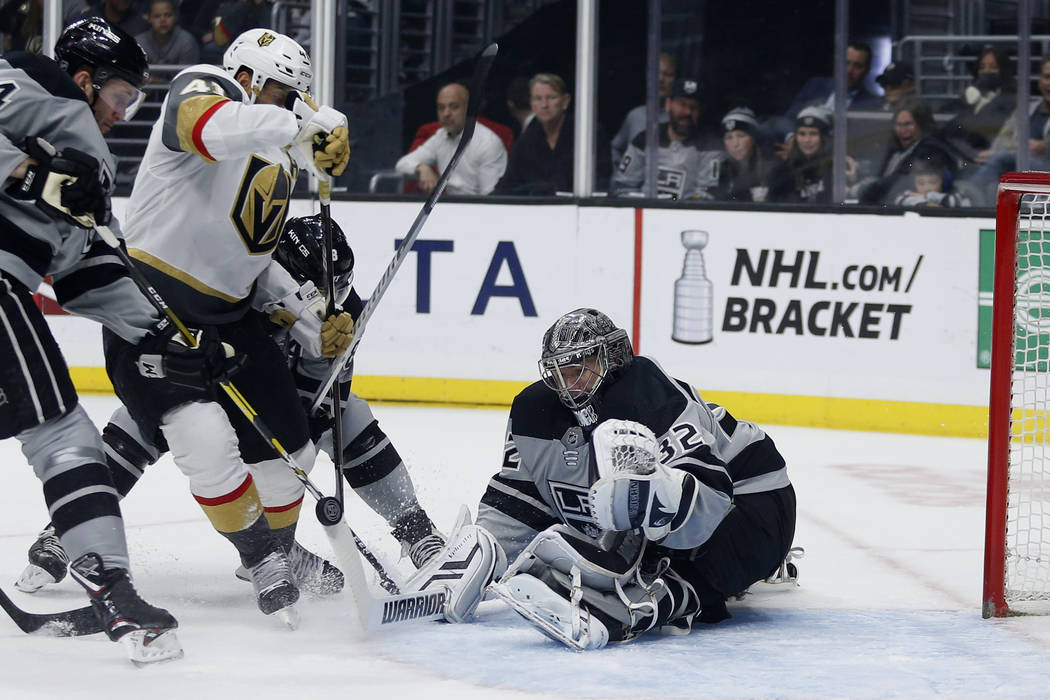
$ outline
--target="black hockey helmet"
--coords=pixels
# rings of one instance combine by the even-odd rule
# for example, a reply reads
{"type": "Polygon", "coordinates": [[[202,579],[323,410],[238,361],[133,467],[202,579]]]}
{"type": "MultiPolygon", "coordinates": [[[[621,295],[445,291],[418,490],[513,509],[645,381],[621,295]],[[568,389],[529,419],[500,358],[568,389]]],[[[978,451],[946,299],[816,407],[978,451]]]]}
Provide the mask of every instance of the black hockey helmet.
{"type": "Polygon", "coordinates": [[[631,362],[634,356],[630,340],[626,331],[616,326],[607,315],[592,308],[580,308],[563,315],[544,333],[539,368],[543,383],[556,392],[563,405],[574,411],[582,410],[592,402],[604,380],[631,362]]]}
{"type": "MultiPolygon", "coordinates": [[[[310,281],[322,292],[326,289],[326,280],[324,235],[321,214],[288,219],[274,254],[276,260],[301,284],[310,281]]],[[[336,222],[332,221],[335,284],[338,301],[342,302],[349,293],[353,278],[354,256],[343,231],[336,222]]]]}
{"type": "Polygon", "coordinates": [[[145,96],[141,89],[149,77],[147,55],[131,34],[99,17],[90,17],[76,21],[64,30],[55,45],[55,56],[63,70],[72,75],[84,65],[91,68],[95,99],[102,99],[123,115],[123,119],[131,118],[143,101],[145,96]],[[127,82],[128,86],[106,85],[114,78],[127,82]]]}
{"type": "Polygon", "coordinates": [[[101,17],[90,17],[79,20],[67,27],[57,41],[54,50],[56,58],[64,69],[71,74],[84,65],[92,66],[95,86],[99,88],[111,77],[122,78],[135,87],[140,89],[149,78],[147,55],[134,38],[120,27],[111,24],[101,17]]]}

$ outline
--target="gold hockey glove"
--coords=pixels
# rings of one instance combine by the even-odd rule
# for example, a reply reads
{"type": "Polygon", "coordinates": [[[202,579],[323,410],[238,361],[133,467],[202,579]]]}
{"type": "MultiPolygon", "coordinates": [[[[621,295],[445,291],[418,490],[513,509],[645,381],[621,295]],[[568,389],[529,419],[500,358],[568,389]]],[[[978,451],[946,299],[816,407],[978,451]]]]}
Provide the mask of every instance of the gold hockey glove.
{"type": "Polygon", "coordinates": [[[321,355],[328,358],[335,358],[341,355],[349,346],[353,336],[354,321],[351,315],[345,311],[328,317],[322,324],[321,331],[322,348],[321,355]]]}
{"type": "Polygon", "coordinates": [[[314,160],[316,167],[334,177],[341,175],[345,170],[349,160],[350,152],[347,128],[341,126],[326,135],[318,134],[314,137],[314,160]]]}

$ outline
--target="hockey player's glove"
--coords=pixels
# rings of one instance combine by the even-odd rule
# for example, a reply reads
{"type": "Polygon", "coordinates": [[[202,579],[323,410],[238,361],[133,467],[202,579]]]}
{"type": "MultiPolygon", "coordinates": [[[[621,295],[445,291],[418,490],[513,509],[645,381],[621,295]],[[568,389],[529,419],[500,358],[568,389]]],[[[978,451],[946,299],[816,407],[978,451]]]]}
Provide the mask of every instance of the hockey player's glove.
{"type": "Polygon", "coordinates": [[[660,540],[670,532],[681,503],[685,481],[693,478],[687,472],[667,467],[659,461],[659,446],[652,431],[640,423],[623,420],[606,420],[594,431],[593,442],[596,464],[600,477],[590,488],[590,508],[600,528],[617,531],[641,529],[649,540],[660,540]]]}
{"type": "Polygon", "coordinates": [[[316,105],[307,95],[290,90],[286,105],[296,116],[300,129],[292,144],[293,148],[293,156],[300,167],[307,169],[319,179],[326,180],[342,174],[347,166],[350,154],[346,116],[331,107],[316,105]]]}
{"type": "Polygon", "coordinates": [[[93,228],[97,225],[108,225],[111,219],[109,198],[102,184],[98,161],[87,153],[73,148],[58,151],[50,144],[38,137],[29,137],[22,143],[22,150],[36,162],[28,166],[24,177],[7,188],[6,193],[13,198],[33,202],[43,211],[53,218],[59,218],[84,228],[93,228]]]}
{"type": "Polygon", "coordinates": [[[232,346],[220,340],[214,327],[203,330],[190,329],[198,347],[192,347],[178,330],[172,330],[169,324],[164,331],[149,334],[139,344],[139,356],[137,365],[142,376],[152,379],[165,379],[173,384],[198,391],[209,396],[214,394],[215,388],[220,382],[226,381],[244,366],[245,356],[235,352],[232,346]]]}
{"type": "Polygon", "coordinates": [[[322,356],[328,358],[338,358],[352,342],[354,324],[352,316],[346,312],[339,312],[328,317],[321,326],[321,341],[322,345],[321,352],[322,356]]]}

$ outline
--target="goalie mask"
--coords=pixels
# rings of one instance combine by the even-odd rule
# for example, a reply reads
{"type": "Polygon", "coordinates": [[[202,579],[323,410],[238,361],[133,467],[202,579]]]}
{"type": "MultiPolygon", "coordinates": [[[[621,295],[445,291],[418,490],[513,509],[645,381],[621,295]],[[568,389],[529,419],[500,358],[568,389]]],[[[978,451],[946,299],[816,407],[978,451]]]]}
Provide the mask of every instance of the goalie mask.
{"type": "Polygon", "coordinates": [[[544,384],[556,392],[563,405],[574,411],[579,411],[590,405],[603,382],[612,372],[629,364],[633,358],[633,349],[625,330],[617,327],[606,315],[594,309],[582,308],[565,314],[554,323],[544,335],[539,370],[544,384]]]}
{"type": "MultiPolygon", "coordinates": [[[[274,255],[275,259],[300,284],[310,281],[321,291],[327,290],[324,235],[321,214],[292,218],[287,221],[274,255]]],[[[353,280],[354,256],[343,231],[336,222],[332,221],[335,284],[337,303],[341,305],[349,294],[353,280]]]]}
{"type": "Polygon", "coordinates": [[[273,80],[305,94],[311,90],[312,74],[311,60],[303,48],[290,37],[268,29],[251,29],[239,35],[225,52],[223,58],[223,68],[233,77],[243,69],[248,69],[252,74],[249,94],[251,102],[255,102],[267,80],[273,80]]]}

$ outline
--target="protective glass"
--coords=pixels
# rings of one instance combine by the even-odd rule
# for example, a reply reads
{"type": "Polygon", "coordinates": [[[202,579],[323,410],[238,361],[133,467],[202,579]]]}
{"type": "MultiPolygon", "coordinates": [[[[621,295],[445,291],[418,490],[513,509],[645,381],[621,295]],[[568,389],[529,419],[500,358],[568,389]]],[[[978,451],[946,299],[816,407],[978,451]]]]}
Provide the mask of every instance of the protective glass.
{"type": "Polygon", "coordinates": [[[121,116],[122,121],[130,120],[138,110],[145,98],[145,92],[137,88],[123,79],[114,77],[107,80],[98,93],[98,99],[104,103],[115,113],[121,116]]]}

